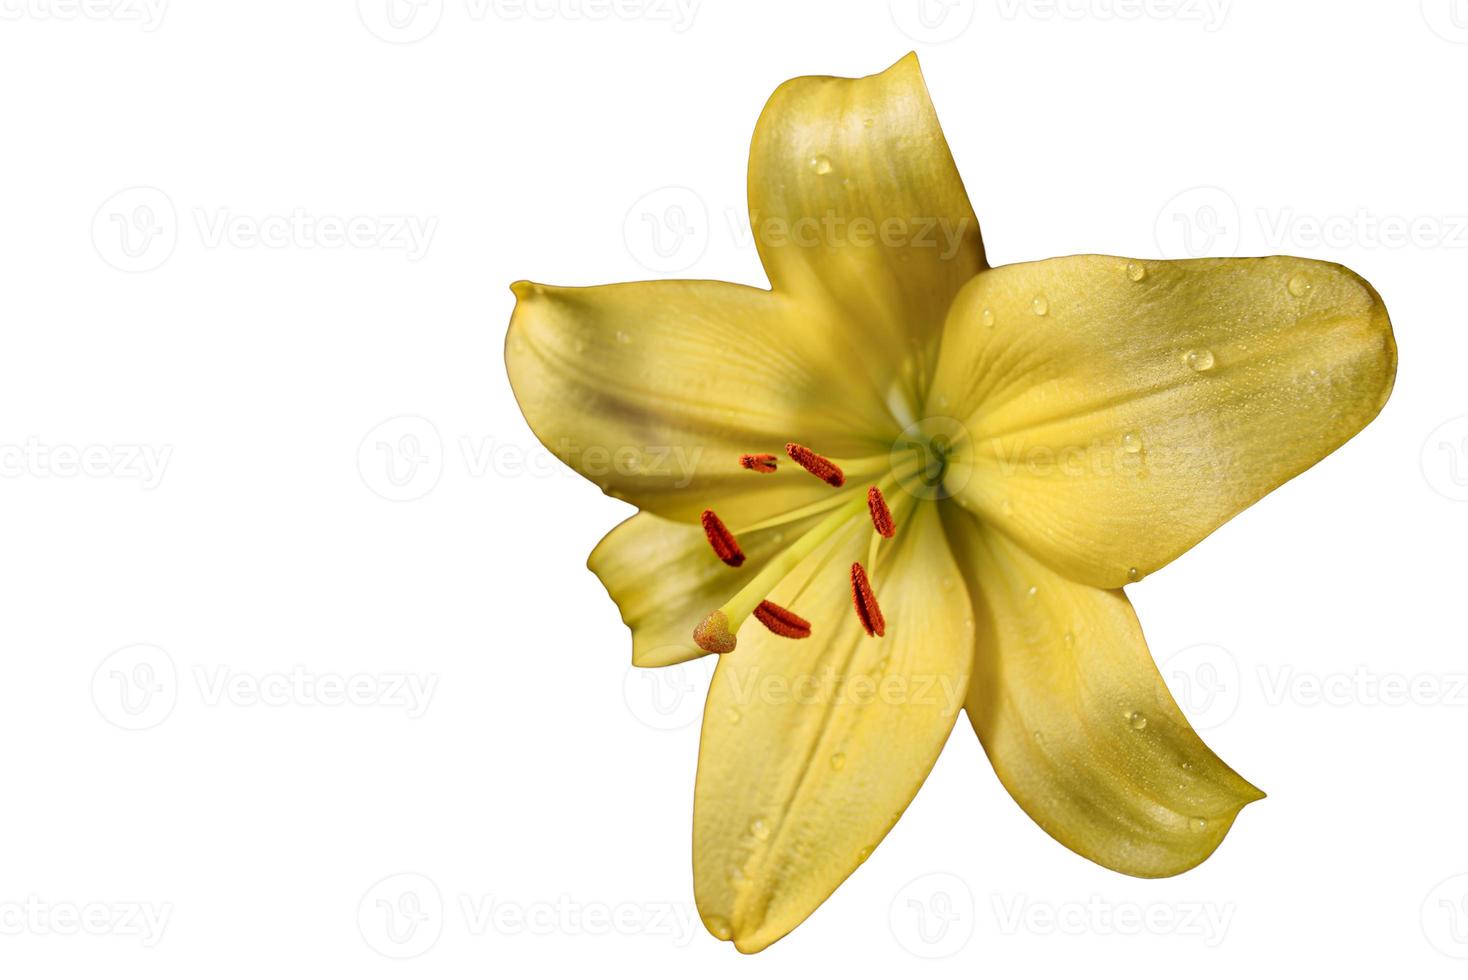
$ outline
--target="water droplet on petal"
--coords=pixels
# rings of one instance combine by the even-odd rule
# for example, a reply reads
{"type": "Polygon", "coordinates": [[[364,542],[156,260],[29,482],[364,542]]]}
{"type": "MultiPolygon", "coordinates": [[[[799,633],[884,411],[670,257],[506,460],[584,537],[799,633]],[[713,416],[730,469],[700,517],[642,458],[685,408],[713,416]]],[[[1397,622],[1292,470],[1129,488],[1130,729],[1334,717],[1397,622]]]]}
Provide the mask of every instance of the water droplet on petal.
{"type": "Polygon", "coordinates": [[[1291,277],[1287,284],[1287,288],[1290,294],[1296,297],[1303,297],[1308,294],[1312,287],[1310,281],[1301,275],[1296,275],[1291,277]]]}
{"type": "Polygon", "coordinates": [[[1215,359],[1211,351],[1206,349],[1190,351],[1183,358],[1188,367],[1197,372],[1206,372],[1214,367],[1215,359]]]}
{"type": "Polygon", "coordinates": [[[1001,502],[1001,510],[1004,516],[1012,516],[1014,512],[1014,508],[1011,500],[1006,499],[1001,502]]]}
{"type": "Polygon", "coordinates": [[[1038,744],[1044,744],[1045,738],[1044,733],[1036,729],[1032,734],[1034,741],[1038,744]]]}
{"type": "Polygon", "coordinates": [[[731,725],[738,725],[742,716],[738,709],[732,708],[727,711],[726,718],[731,725]]]}
{"type": "Polygon", "coordinates": [[[1127,277],[1133,282],[1140,282],[1146,277],[1147,273],[1146,267],[1142,263],[1136,262],[1128,262],[1126,268],[1127,277]]]}
{"type": "Polygon", "coordinates": [[[1140,570],[1134,566],[1127,569],[1127,577],[1130,582],[1138,582],[1141,578],[1140,570]]]}
{"type": "Polygon", "coordinates": [[[983,326],[993,328],[996,322],[996,317],[991,308],[985,308],[981,314],[981,322],[983,326]]]}
{"type": "Polygon", "coordinates": [[[1130,454],[1140,453],[1143,447],[1140,436],[1132,432],[1126,432],[1121,439],[1121,443],[1123,451],[1130,454]]]}
{"type": "Polygon", "coordinates": [[[1073,632],[1068,631],[1064,634],[1063,639],[1064,645],[1068,648],[1074,648],[1075,637],[1073,632]]]}
{"type": "Polygon", "coordinates": [[[1036,296],[1032,301],[1032,309],[1035,314],[1039,316],[1044,316],[1048,314],[1049,310],[1049,306],[1047,298],[1043,296],[1036,296]]]}
{"type": "Polygon", "coordinates": [[[839,752],[832,755],[829,760],[831,768],[836,771],[843,769],[846,764],[846,757],[844,753],[839,752]]]}
{"type": "Polygon", "coordinates": [[[819,175],[825,175],[830,173],[832,169],[832,165],[830,160],[825,154],[819,154],[812,157],[810,161],[811,168],[819,175]]]}
{"type": "Polygon", "coordinates": [[[1038,592],[1038,586],[1032,585],[1026,590],[1026,596],[1032,599],[1036,597],[1038,592]]]}
{"type": "Polygon", "coordinates": [[[1145,715],[1139,711],[1134,711],[1128,714],[1127,719],[1128,723],[1133,730],[1139,731],[1144,730],[1147,726],[1148,721],[1145,715]]]}
{"type": "Polygon", "coordinates": [[[1207,829],[1208,823],[1206,817],[1195,816],[1190,819],[1189,824],[1191,829],[1196,832],[1201,832],[1207,829]]]}
{"type": "Polygon", "coordinates": [[[770,828],[766,821],[762,818],[757,818],[750,824],[750,834],[759,840],[763,841],[768,839],[770,835],[770,828]]]}
{"type": "Polygon", "coordinates": [[[874,124],[874,118],[867,118],[863,120],[863,124],[865,128],[872,128],[874,124]]]}
{"type": "Polygon", "coordinates": [[[729,940],[732,935],[732,930],[728,921],[721,916],[713,915],[703,918],[704,925],[710,933],[720,940],[729,940]]]}
{"type": "Polygon", "coordinates": [[[615,335],[617,341],[622,344],[630,344],[632,337],[624,331],[618,330],[615,335]]]}

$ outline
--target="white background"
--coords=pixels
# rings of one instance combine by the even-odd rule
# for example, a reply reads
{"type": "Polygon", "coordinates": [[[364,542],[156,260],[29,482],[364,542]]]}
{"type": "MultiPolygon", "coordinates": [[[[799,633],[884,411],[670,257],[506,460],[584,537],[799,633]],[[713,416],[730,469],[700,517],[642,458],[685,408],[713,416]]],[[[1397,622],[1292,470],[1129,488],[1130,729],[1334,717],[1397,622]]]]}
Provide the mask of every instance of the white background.
{"type": "Polygon", "coordinates": [[[817,971],[1136,977],[1173,969],[1203,979],[1270,967],[1458,977],[1468,956],[1465,603],[1468,502],[1468,335],[1461,300],[1468,260],[1462,97],[1468,78],[1468,3],[1211,0],[868,0],[864,2],[597,0],[426,0],[390,19],[385,3],[0,0],[0,221],[0,595],[3,606],[0,972],[7,976],[519,976],[574,971],[645,976],[805,976],[817,971]],[[578,285],[677,274],[764,284],[743,211],[746,150],[756,115],[778,82],[799,74],[867,75],[915,48],[996,264],[1092,250],[1143,257],[1286,252],[1349,263],[1386,297],[1402,353],[1395,396],[1364,434],[1131,592],[1171,687],[1219,754],[1271,795],[1247,810],[1214,858],[1175,880],[1136,881],[1093,866],[1050,840],[1007,798],[964,721],[915,803],[870,861],[795,934],[752,961],[706,935],[693,914],[689,848],[698,715],[708,668],[632,673],[627,632],[583,560],[600,535],[629,512],[547,457],[516,412],[500,356],[515,278],[578,285]]]}

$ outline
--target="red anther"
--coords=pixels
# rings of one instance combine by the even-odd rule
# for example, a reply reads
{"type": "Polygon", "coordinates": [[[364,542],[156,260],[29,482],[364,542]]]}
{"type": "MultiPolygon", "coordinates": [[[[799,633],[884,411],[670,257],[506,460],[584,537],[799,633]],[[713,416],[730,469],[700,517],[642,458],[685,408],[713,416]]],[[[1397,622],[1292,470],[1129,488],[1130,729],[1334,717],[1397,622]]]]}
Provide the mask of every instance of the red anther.
{"type": "Polygon", "coordinates": [[[801,445],[792,442],[786,444],[786,451],[792,460],[812,474],[832,486],[838,488],[844,486],[844,475],[840,468],[830,460],[801,445]]]}
{"type": "Polygon", "coordinates": [[[732,567],[739,567],[744,563],[745,557],[734,536],[712,510],[704,510],[701,516],[701,522],[707,538],[712,548],[721,561],[732,567]]]}
{"type": "Polygon", "coordinates": [[[852,596],[855,609],[864,629],[869,636],[881,637],[885,635],[885,621],[865,571],[860,563],[852,563],[851,570],[852,596]]]}
{"type": "Polygon", "coordinates": [[[890,510],[878,486],[871,486],[868,491],[868,503],[870,515],[875,529],[883,538],[892,538],[895,533],[895,522],[890,510]]]}
{"type": "Polygon", "coordinates": [[[754,611],[753,615],[774,634],[784,637],[800,639],[809,637],[811,632],[811,623],[787,609],[764,599],[754,611]]]}
{"type": "Polygon", "coordinates": [[[740,457],[740,464],[743,468],[760,473],[771,473],[776,471],[777,465],[777,457],[772,454],[745,454],[740,457]]]}

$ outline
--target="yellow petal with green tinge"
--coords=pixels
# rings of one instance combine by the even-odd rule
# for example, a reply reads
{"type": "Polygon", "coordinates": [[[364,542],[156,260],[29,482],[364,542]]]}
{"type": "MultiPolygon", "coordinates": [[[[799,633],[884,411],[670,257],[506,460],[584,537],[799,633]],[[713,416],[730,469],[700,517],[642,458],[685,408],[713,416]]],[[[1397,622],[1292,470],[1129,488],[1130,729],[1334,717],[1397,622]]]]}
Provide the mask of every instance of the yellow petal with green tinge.
{"type": "Polygon", "coordinates": [[[559,458],[610,493],[667,518],[695,522],[703,509],[714,508],[729,525],[751,523],[820,501],[826,488],[786,460],[774,474],[754,474],[739,467],[741,453],[778,453],[793,440],[833,457],[871,456],[882,466],[897,427],[883,402],[853,387],[841,361],[845,343],[839,330],[767,291],[718,282],[664,281],[562,289],[520,282],[505,349],[510,381],[525,417],[541,442],[559,458]]]}
{"type": "Polygon", "coordinates": [[[1006,531],[1063,574],[1098,587],[1118,587],[1166,564],[1241,510],[1340,446],[1378,413],[1392,386],[1397,355],[1385,307],[1370,285],[1340,265],[1288,257],[1147,262],[1095,255],[1053,259],[983,271],[962,290],[950,314],[928,412],[958,418],[968,429],[967,443],[957,454],[964,485],[952,487],[961,503],[1006,531]]]}
{"type": "Polygon", "coordinates": [[[758,250],[774,289],[844,324],[850,346],[842,361],[879,391],[900,390],[915,411],[930,372],[945,314],[956,291],[985,264],[979,228],[913,54],[883,72],[866,78],[800,77],[782,84],[771,97],[755,128],[748,175],[750,217],[758,250]]]}
{"type": "Polygon", "coordinates": [[[644,512],[615,527],[593,550],[587,564],[604,584],[633,635],[633,664],[642,667],[665,666],[707,655],[693,643],[692,630],[710,610],[718,608],[750,581],[768,560],[821,519],[819,515],[735,535],[747,560],[737,568],[716,560],[701,525],[670,521],[644,512]]]}
{"type": "Polygon", "coordinates": [[[1144,877],[1169,876],[1192,868],[1214,852],[1243,806],[1264,796],[1221,761],[1196,735],[1170,695],[1150,655],[1130,603],[1120,590],[1102,590],[1068,581],[957,506],[945,504],[944,521],[971,594],[976,624],[975,661],[965,710],[1001,780],[1020,806],[1049,834],[1079,854],[1117,871],[1144,877]]]}
{"type": "Polygon", "coordinates": [[[967,685],[974,636],[963,582],[946,545],[934,504],[920,505],[870,572],[887,625],[885,637],[867,637],[853,609],[849,584],[850,562],[865,561],[873,529],[863,514],[790,573],[769,598],[812,621],[812,636],[801,640],[781,639],[749,621],[740,633],[738,649],[720,658],[705,710],[695,802],[694,855],[695,889],[699,910],[711,932],[749,953],[763,949],[802,922],[870,853],[896,821],[925,778],[951,730],[967,685]]]}

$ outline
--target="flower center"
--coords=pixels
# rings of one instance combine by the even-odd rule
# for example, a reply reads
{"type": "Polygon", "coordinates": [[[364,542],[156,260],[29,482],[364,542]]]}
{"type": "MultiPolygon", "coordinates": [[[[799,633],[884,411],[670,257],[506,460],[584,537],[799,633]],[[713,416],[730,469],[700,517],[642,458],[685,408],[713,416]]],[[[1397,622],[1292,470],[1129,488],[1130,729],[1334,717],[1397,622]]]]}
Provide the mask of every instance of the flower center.
{"type": "MultiPolygon", "coordinates": [[[[896,445],[889,459],[854,460],[846,467],[794,441],[784,447],[790,460],[837,491],[845,487],[847,470],[879,476],[863,493],[845,489],[822,520],[769,561],[726,604],[708,614],[692,632],[696,644],[706,652],[725,654],[735,650],[738,630],[751,615],[777,636],[799,640],[811,635],[811,622],[766,598],[775,587],[822,544],[865,512],[874,530],[867,565],[874,561],[880,541],[894,537],[899,524],[887,499],[894,491],[907,490],[915,481],[919,493],[905,492],[897,501],[901,504],[926,496],[926,488],[941,486],[947,458],[947,444],[925,437],[920,446],[896,445]]],[[[868,636],[882,637],[886,626],[867,567],[855,561],[850,565],[850,587],[854,612],[868,636]]],[[[711,509],[702,513],[702,525],[714,556],[733,568],[741,566],[746,558],[735,535],[711,509]]],[[[775,473],[779,463],[775,455],[750,453],[739,457],[737,464],[752,474],[775,473]]]]}

